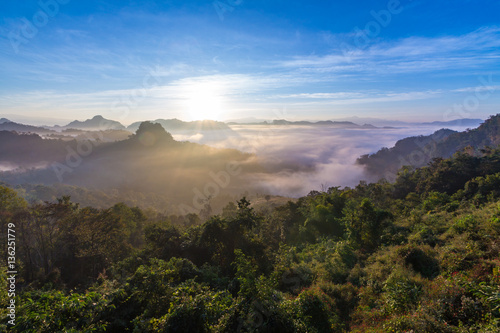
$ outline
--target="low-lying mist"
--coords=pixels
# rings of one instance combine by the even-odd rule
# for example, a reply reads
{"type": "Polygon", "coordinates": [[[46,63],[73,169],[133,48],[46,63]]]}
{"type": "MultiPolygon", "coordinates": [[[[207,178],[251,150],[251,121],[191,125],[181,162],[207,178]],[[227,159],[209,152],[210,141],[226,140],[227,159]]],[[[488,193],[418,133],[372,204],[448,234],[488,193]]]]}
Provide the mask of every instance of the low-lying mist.
{"type": "MultiPolygon", "coordinates": [[[[274,126],[252,125],[233,125],[226,135],[222,136],[218,133],[194,133],[173,135],[178,140],[189,140],[221,148],[233,148],[246,152],[254,154],[256,162],[263,167],[263,172],[257,172],[245,174],[249,184],[261,191],[276,195],[295,197],[303,196],[312,190],[320,190],[334,186],[356,186],[360,180],[376,181],[365,172],[363,167],[355,164],[357,158],[364,154],[373,153],[384,147],[392,147],[398,140],[410,136],[431,134],[440,127],[425,126],[410,128],[339,129],[319,126],[274,126]]],[[[453,128],[460,131],[465,128],[453,128]]]]}

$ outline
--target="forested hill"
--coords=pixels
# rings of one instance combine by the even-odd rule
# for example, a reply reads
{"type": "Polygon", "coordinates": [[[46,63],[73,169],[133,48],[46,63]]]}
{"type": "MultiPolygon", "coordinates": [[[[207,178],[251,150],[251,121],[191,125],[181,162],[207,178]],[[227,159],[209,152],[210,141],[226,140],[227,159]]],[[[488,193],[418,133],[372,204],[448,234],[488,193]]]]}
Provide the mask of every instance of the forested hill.
{"type": "Polygon", "coordinates": [[[495,116],[492,116],[477,128],[461,132],[457,132],[447,129],[441,129],[428,136],[423,136],[411,137],[400,140],[391,148],[383,148],[374,154],[368,155],[364,155],[357,159],[357,163],[365,166],[367,171],[372,177],[377,179],[384,178],[390,180],[394,180],[397,172],[402,166],[409,166],[415,168],[427,165],[433,159],[438,157],[447,158],[451,156],[456,152],[467,148],[469,153],[476,154],[482,149],[489,146],[494,147],[500,143],[500,113],[495,116]]]}
{"type": "MultiPolygon", "coordinates": [[[[8,187],[0,186],[0,228],[15,234],[16,271],[15,326],[0,321],[0,331],[25,332],[223,332],[294,332],[305,333],[342,332],[365,333],[398,332],[490,333],[500,331],[500,149],[492,149],[477,157],[460,153],[449,159],[434,160],[432,166],[400,172],[395,182],[361,183],[354,188],[331,188],[324,192],[316,192],[273,209],[259,211],[245,198],[227,204],[221,214],[207,217],[204,223],[195,213],[182,216],[151,213],[120,203],[108,208],[79,207],[66,196],[54,202],[29,204],[8,187]]],[[[8,291],[7,260],[0,264],[0,303],[9,304],[8,291]]],[[[0,256],[7,258],[13,251],[5,246],[0,248],[0,256]]],[[[11,319],[7,305],[0,309],[1,317],[11,319]]],[[[0,235],[7,244],[7,231],[0,235]]]]}
{"type": "Polygon", "coordinates": [[[36,134],[19,134],[15,132],[0,130],[0,164],[5,164],[9,163],[23,167],[31,167],[32,165],[47,164],[47,161],[58,161],[64,159],[66,152],[65,147],[69,146],[76,149],[76,142],[66,143],[60,140],[45,140],[36,134]]]}
{"type": "Polygon", "coordinates": [[[23,168],[10,171],[0,172],[0,181],[13,185],[26,184],[41,184],[48,185],[59,183],[103,190],[117,189],[124,192],[133,191],[158,194],[171,199],[172,204],[187,204],[199,212],[198,202],[209,196],[218,197],[225,195],[240,194],[246,181],[242,178],[244,174],[261,170],[251,155],[232,149],[215,148],[194,143],[175,141],[170,133],[166,132],[161,125],[143,122],[136,133],[126,140],[109,143],[53,140],[43,139],[36,135],[21,135],[9,132],[0,132],[0,164],[9,162],[23,168]],[[194,203],[196,193],[200,199],[194,203]],[[31,169],[34,165],[39,168],[31,169]]]}

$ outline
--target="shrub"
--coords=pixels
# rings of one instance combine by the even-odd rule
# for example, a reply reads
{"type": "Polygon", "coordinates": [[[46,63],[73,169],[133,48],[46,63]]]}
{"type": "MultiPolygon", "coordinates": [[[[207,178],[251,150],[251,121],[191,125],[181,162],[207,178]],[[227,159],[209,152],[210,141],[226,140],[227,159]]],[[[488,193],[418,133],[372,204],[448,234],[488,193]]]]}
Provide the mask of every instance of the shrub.
{"type": "Polygon", "coordinates": [[[384,332],[391,333],[409,332],[414,333],[441,333],[456,332],[454,329],[445,323],[438,320],[424,313],[416,313],[412,315],[404,315],[396,316],[387,321],[383,324],[384,332]]]}
{"type": "Polygon", "coordinates": [[[439,275],[440,271],[440,266],[438,260],[434,258],[434,254],[432,250],[428,246],[418,247],[414,247],[409,245],[398,249],[398,256],[404,260],[404,264],[409,267],[414,271],[420,274],[424,277],[430,279],[434,278],[439,275]]]}
{"type": "Polygon", "coordinates": [[[213,327],[217,325],[219,320],[231,307],[233,300],[231,296],[227,291],[219,292],[213,291],[209,288],[200,285],[191,280],[179,285],[172,294],[170,301],[168,312],[159,318],[151,318],[145,325],[140,318],[135,319],[136,326],[136,330],[140,331],[159,332],[207,332],[211,331],[213,327]]]}
{"type": "Polygon", "coordinates": [[[335,311],[338,312],[340,320],[341,320],[347,329],[352,313],[358,304],[358,288],[349,283],[340,285],[327,282],[323,282],[316,285],[318,288],[334,301],[335,305],[335,311]]]}
{"type": "Polygon", "coordinates": [[[296,332],[330,332],[341,331],[343,327],[336,311],[337,307],[334,301],[330,297],[317,287],[313,287],[305,290],[291,302],[285,303],[283,304],[286,311],[293,319],[296,332]]]}
{"type": "Polygon", "coordinates": [[[408,311],[416,305],[422,292],[422,284],[418,281],[410,277],[402,271],[397,270],[391,275],[384,284],[383,291],[384,289],[384,295],[386,302],[386,306],[392,313],[392,311],[400,313],[408,311]]]}
{"type": "Polygon", "coordinates": [[[110,306],[107,299],[101,295],[95,292],[84,294],[74,293],[70,295],[66,295],[59,291],[52,291],[41,291],[31,292],[24,295],[16,314],[16,324],[13,330],[25,332],[66,332],[70,331],[74,332],[81,331],[104,331],[108,323],[102,318],[102,314],[106,308],[110,306]]]}
{"type": "Polygon", "coordinates": [[[426,212],[431,211],[450,202],[450,197],[449,195],[445,193],[435,192],[429,192],[422,204],[422,209],[426,212]]]}
{"type": "Polygon", "coordinates": [[[473,233],[477,232],[478,228],[478,222],[475,217],[471,215],[468,215],[458,220],[452,225],[451,230],[455,232],[455,233],[462,234],[466,232],[473,233]]]}
{"type": "Polygon", "coordinates": [[[431,246],[434,247],[438,242],[437,232],[435,231],[431,228],[427,226],[423,226],[419,231],[411,235],[409,239],[410,242],[420,244],[426,244],[431,246]]]}

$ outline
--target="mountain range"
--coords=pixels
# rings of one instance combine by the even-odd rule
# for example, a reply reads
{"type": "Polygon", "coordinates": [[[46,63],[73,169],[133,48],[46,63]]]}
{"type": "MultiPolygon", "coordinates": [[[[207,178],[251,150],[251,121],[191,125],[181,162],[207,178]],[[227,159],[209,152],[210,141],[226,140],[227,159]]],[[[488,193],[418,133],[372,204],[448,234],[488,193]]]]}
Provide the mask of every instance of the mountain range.
{"type": "Polygon", "coordinates": [[[340,121],[350,121],[356,123],[366,123],[371,124],[375,126],[384,127],[388,126],[393,127],[420,126],[452,127],[473,128],[477,127],[484,121],[483,119],[463,118],[451,120],[444,121],[424,122],[413,122],[383,119],[367,117],[359,117],[353,116],[345,118],[337,119],[335,120],[340,121]]]}
{"type": "MultiPolygon", "coordinates": [[[[467,118],[448,121],[420,122],[410,122],[394,121],[375,118],[365,118],[351,117],[346,119],[315,121],[291,121],[283,119],[265,120],[254,118],[237,119],[225,122],[209,120],[200,120],[187,122],[177,119],[161,119],[151,120],[151,122],[160,124],[168,131],[173,133],[182,131],[193,132],[204,132],[224,130],[231,130],[230,125],[264,125],[287,126],[320,126],[336,128],[354,129],[358,128],[363,129],[400,127],[415,126],[422,126],[464,128],[475,128],[481,124],[484,120],[467,118]]],[[[135,122],[126,127],[118,121],[107,119],[100,115],[97,115],[92,118],[83,121],[75,120],[63,126],[58,125],[52,126],[37,126],[27,125],[11,121],[5,118],[0,118],[0,130],[16,131],[22,133],[35,133],[44,134],[53,131],[59,132],[70,129],[90,131],[117,130],[127,130],[133,133],[138,129],[142,121],[135,122]]]]}
{"type": "MultiPolygon", "coordinates": [[[[226,130],[230,130],[230,127],[225,123],[217,121],[209,120],[203,120],[187,122],[176,119],[157,119],[150,122],[161,124],[164,129],[170,132],[181,131],[203,131],[226,130]]],[[[139,127],[142,122],[141,121],[130,124],[127,128],[130,131],[136,131],[139,127]]]]}
{"type": "MultiPolygon", "coordinates": [[[[267,121],[249,123],[245,123],[245,125],[265,125],[288,126],[328,126],[334,128],[344,128],[348,129],[357,128],[378,128],[370,124],[359,125],[355,123],[347,121],[334,121],[330,120],[313,122],[309,121],[290,121],[283,119],[278,119],[269,122],[267,121]]],[[[229,122],[228,125],[236,125],[240,123],[234,122],[229,122]]]]}
{"type": "Polygon", "coordinates": [[[232,119],[225,122],[230,125],[266,125],[270,124],[277,125],[331,125],[336,124],[339,126],[344,125],[353,127],[361,125],[358,124],[366,124],[362,127],[396,127],[419,126],[430,126],[474,128],[480,125],[485,120],[467,118],[457,119],[446,121],[422,122],[407,122],[403,121],[382,119],[369,117],[363,117],[351,116],[353,117],[341,118],[324,121],[300,121],[266,120],[249,117],[250,118],[232,119]]]}
{"type": "MultiPolygon", "coordinates": [[[[206,198],[214,191],[232,195],[238,194],[242,188],[251,190],[255,184],[251,179],[272,178],[284,170],[289,170],[289,164],[267,170],[265,164],[255,156],[232,149],[220,149],[189,142],[176,141],[170,132],[165,130],[162,123],[178,131],[195,131],[220,129],[214,133],[226,136],[231,127],[226,123],[210,121],[185,122],[175,119],[133,124],[126,130],[109,130],[113,133],[120,133],[121,139],[90,141],[75,139],[79,135],[97,135],[107,131],[92,132],[68,130],[70,124],[93,128],[97,122],[115,125],[98,116],[86,121],[68,123],[57,136],[69,133],[66,140],[47,140],[36,134],[24,134],[19,131],[0,130],[0,166],[6,166],[5,171],[17,166],[18,170],[0,172],[0,180],[10,184],[51,184],[60,183],[109,190],[114,189],[158,193],[174,202],[190,202],[195,197],[206,198]],[[238,177],[226,177],[226,169],[233,161],[243,166],[244,172],[238,177]],[[217,182],[222,182],[225,186],[214,187],[217,182]],[[126,132],[137,126],[135,133],[126,132]]],[[[487,119],[479,128],[462,132],[446,129],[440,129],[431,135],[406,138],[399,141],[391,148],[384,148],[376,153],[359,157],[357,163],[365,167],[367,174],[373,179],[385,178],[391,181],[402,166],[423,167],[435,158],[445,158],[453,155],[456,151],[466,149],[469,154],[479,154],[481,149],[500,144],[500,114],[487,119]]],[[[355,123],[330,121],[318,122],[292,122],[283,120],[265,124],[321,126],[347,128],[366,128],[355,123]]],[[[28,132],[34,129],[49,131],[45,128],[23,125],[28,132]]],[[[1,119],[0,126],[15,126],[9,120],[1,119]]],[[[50,133],[43,137],[52,137],[54,133],[50,133]]]]}

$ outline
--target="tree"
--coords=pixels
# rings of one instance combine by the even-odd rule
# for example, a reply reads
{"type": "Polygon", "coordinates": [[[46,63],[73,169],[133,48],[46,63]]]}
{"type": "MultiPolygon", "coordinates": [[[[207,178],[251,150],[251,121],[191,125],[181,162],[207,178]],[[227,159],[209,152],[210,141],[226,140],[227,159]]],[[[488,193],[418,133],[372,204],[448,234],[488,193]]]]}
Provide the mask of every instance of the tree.
{"type": "Polygon", "coordinates": [[[56,203],[45,202],[44,204],[36,204],[31,206],[27,212],[18,218],[18,227],[20,246],[22,250],[20,256],[26,266],[26,276],[29,281],[39,278],[43,280],[47,278],[57,267],[56,263],[68,254],[68,243],[64,242],[64,224],[78,211],[78,205],[71,202],[68,195],[58,199],[56,203]]]}
{"type": "Polygon", "coordinates": [[[12,189],[4,186],[0,186],[0,227],[2,231],[0,234],[0,243],[2,244],[0,252],[2,258],[6,258],[7,242],[8,235],[7,234],[7,227],[9,223],[13,222],[16,227],[10,229],[16,229],[17,226],[16,223],[26,211],[27,205],[26,201],[18,196],[16,192],[12,189]]]}
{"type": "Polygon", "coordinates": [[[64,250],[64,254],[60,256],[58,263],[62,279],[71,285],[77,285],[89,281],[108,268],[114,263],[124,258],[130,252],[131,248],[128,242],[126,225],[121,217],[113,212],[113,208],[103,210],[87,207],[77,211],[72,215],[60,222],[60,226],[61,234],[59,238],[58,247],[64,250]]]}
{"type": "Polygon", "coordinates": [[[365,198],[358,204],[352,201],[347,205],[344,211],[348,238],[352,243],[367,251],[372,251],[377,247],[380,241],[380,237],[386,227],[385,222],[392,216],[387,211],[376,209],[368,198],[365,198]]]}

